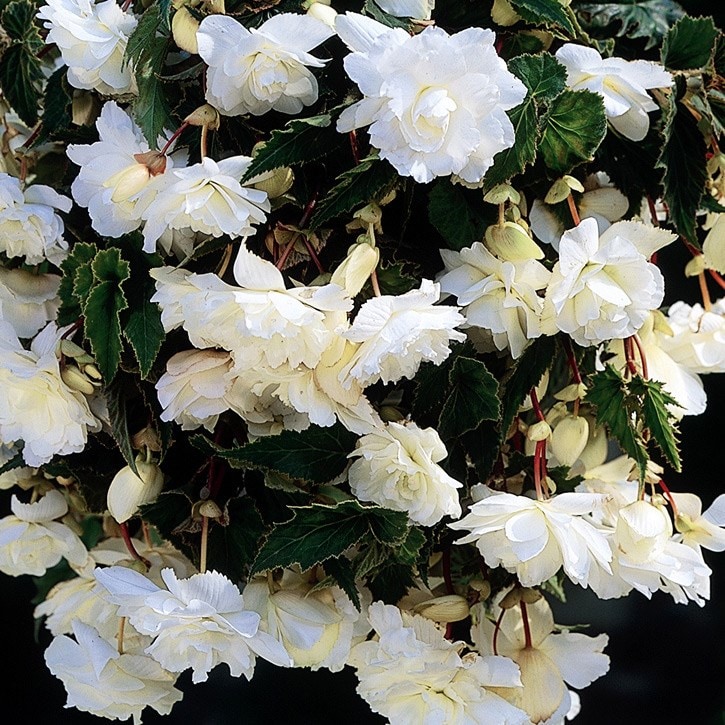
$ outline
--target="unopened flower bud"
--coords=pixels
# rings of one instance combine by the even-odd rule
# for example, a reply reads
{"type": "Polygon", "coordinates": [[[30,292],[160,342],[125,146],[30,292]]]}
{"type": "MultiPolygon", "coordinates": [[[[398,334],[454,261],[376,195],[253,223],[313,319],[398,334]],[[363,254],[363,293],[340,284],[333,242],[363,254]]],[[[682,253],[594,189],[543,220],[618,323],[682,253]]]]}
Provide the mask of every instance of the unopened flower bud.
{"type": "Polygon", "coordinates": [[[488,203],[499,205],[510,201],[514,204],[518,204],[520,200],[520,194],[509,184],[503,183],[495,186],[484,195],[484,200],[488,203]]]}
{"type": "Polygon", "coordinates": [[[379,250],[368,243],[364,242],[352,246],[349,250],[346,258],[335,270],[332,275],[331,282],[344,288],[350,297],[356,296],[360,291],[378,264],[379,258],[379,250]]]}
{"type": "Polygon", "coordinates": [[[319,20],[334,29],[337,12],[326,3],[318,2],[312,2],[307,9],[307,15],[319,20]]]}
{"type": "Polygon", "coordinates": [[[223,513],[219,506],[213,500],[205,500],[200,505],[197,512],[203,517],[216,519],[222,517],[223,513]]]}
{"type": "Polygon", "coordinates": [[[486,600],[490,596],[492,588],[490,582],[479,577],[474,577],[469,583],[470,587],[475,590],[478,594],[479,601],[486,600]]]}
{"type": "Polygon", "coordinates": [[[87,395],[91,395],[95,392],[95,388],[85,375],[74,365],[67,365],[61,369],[61,378],[66,385],[72,389],[87,395]]]}
{"type": "Polygon", "coordinates": [[[143,450],[147,449],[154,452],[159,452],[161,449],[161,444],[155,430],[151,426],[147,426],[142,429],[133,435],[132,440],[132,446],[137,450],[143,450]]]}
{"type": "Polygon", "coordinates": [[[572,384],[567,386],[553,395],[555,399],[565,402],[573,402],[574,400],[584,398],[587,390],[586,386],[582,383],[572,384]]]}
{"type": "Polygon", "coordinates": [[[685,277],[694,277],[699,275],[706,270],[706,264],[704,255],[698,254],[691,259],[685,266],[685,277]]]}
{"type": "Polygon", "coordinates": [[[271,171],[260,175],[250,180],[247,184],[259,190],[266,192],[269,199],[275,199],[284,195],[292,186],[294,182],[294,174],[291,168],[287,167],[281,167],[271,171]]]}
{"type": "Polygon", "coordinates": [[[576,462],[587,444],[589,435],[589,425],[587,420],[581,416],[567,415],[560,420],[553,429],[550,445],[552,452],[561,464],[570,467],[576,462]]]}
{"type": "Polygon", "coordinates": [[[428,619],[438,622],[444,623],[460,621],[468,617],[470,612],[468,604],[465,598],[456,594],[437,597],[420,603],[413,608],[414,612],[428,619]]]}
{"type": "Polygon", "coordinates": [[[92,92],[76,90],[74,92],[71,107],[72,124],[79,126],[90,126],[94,124],[99,112],[99,105],[95,95],[92,92]]]}
{"type": "Polygon", "coordinates": [[[83,367],[84,374],[90,378],[95,381],[102,381],[102,376],[100,372],[97,367],[93,364],[85,364],[83,367]]]}
{"type": "Polygon", "coordinates": [[[128,466],[123,467],[114,477],[107,493],[107,506],[110,513],[117,522],[122,523],[131,518],[137,511],[140,506],[154,501],[163,488],[164,476],[158,465],[152,462],[147,462],[144,455],[140,454],[135,461],[138,475],[128,466]]]}
{"type": "Polygon", "coordinates": [[[567,175],[557,180],[548,191],[544,199],[545,203],[550,204],[556,204],[565,200],[573,190],[579,192],[584,192],[584,187],[576,178],[567,175]]]}
{"type": "Polygon", "coordinates": [[[532,604],[536,602],[543,597],[539,590],[532,588],[522,588],[520,591],[520,597],[523,602],[527,604],[532,604]]]}
{"type": "Polygon", "coordinates": [[[507,261],[520,261],[532,259],[540,259],[545,256],[541,249],[517,223],[507,221],[502,225],[490,225],[485,231],[485,242],[490,251],[501,259],[507,261]]]}
{"type": "Polygon", "coordinates": [[[385,405],[379,409],[379,415],[384,422],[400,422],[406,419],[405,417],[399,409],[393,406],[385,405]]]}
{"type": "Polygon", "coordinates": [[[552,433],[552,429],[548,422],[544,421],[537,421],[528,428],[526,435],[528,439],[533,442],[536,442],[548,439],[552,433]]]}
{"type": "Polygon", "coordinates": [[[499,603],[500,608],[505,610],[510,609],[519,604],[521,600],[521,593],[522,591],[520,587],[515,587],[510,591],[503,597],[499,603]]]}
{"type": "Polygon", "coordinates": [[[382,219],[382,210],[378,204],[373,202],[356,211],[353,216],[355,218],[367,225],[372,224],[378,226],[382,219]]]}
{"type": "Polygon", "coordinates": [[[184,121],[193,126],[205,126],[212,130],[218,130],[220,123],[220,114],[214,107],[209,104],[203,104],[187,116],[184,121]]]}
{"type": "Polygon", "coordinates": [[[200,21],[193,17],[186,7],[180,7],[174,14],[172,18],[171,25],[172,34],[174,41],[179,48],[195,55],[198,54],[198,50],[197,31],[200,25],[200,21]]]}

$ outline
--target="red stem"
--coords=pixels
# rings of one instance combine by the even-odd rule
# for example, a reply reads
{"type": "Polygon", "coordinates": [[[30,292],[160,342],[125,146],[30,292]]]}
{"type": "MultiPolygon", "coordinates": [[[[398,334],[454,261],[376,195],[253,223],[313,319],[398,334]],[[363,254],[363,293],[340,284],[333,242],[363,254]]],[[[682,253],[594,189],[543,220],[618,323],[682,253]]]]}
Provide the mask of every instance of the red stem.
{"type": "Polygon", "coordinates": [[[494,655],[498,655],[497,646],[497,642],[498,634],[500,630],[503,618],[507,610],[502,608],[495,625],[492,642],[492,647],[494,655]]]}
{"type": "Polygon", "coordinates": [[[521,610],[525,641],[525,648],[532,648],[532,642],[530,626],[527,610],[527,604],[522,600],[519,602],[521,610]]]}
{"type": "Polygon", "coordinates": [[[132,558],[135,560],[141,561],[146,567],[150,568],[151,566],[150,562],[139,554],[135,547],[135,546],[128,530],[128,526],[127,522],[119,523],[123,541],[132,558]]]}

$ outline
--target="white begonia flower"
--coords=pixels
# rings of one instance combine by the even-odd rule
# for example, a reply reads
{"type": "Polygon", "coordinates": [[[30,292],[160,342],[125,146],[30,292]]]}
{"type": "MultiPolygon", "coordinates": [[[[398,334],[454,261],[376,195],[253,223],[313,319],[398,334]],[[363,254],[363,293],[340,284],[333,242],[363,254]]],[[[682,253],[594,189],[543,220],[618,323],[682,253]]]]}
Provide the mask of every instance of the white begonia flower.
{"type": "Polygon", "coordinates": [[[16,486],[23,490],[29,490],[42,484],[46,484],[47,480],[37,469],[29,467],[17,467],[0,474],[0,490],[8,490],[16,486]]]}
{"type": "Polygon", "coordinates": [[[112,517],[119,523],[123,523],[136,514],[140,506],[155,501],[164,486],[164,476],[157,463],[147,459],[144,454],[138,454],[135,460],[136,473],[130,466],[126,465],[118,471],[112,480],[107,493],[107,508],[112,517]]]}
{"type": "MultiPolygon", "coordinates": [[[[134,156],[149,152],[149,147],[140,129],[129,115],[113,101],[108,101],[103,106],[96,122],[100,140],[91,144],[70,144],[66,151],[68,158],[81,168],[71,187],[71,192],[76,203],[88,209],[93,227],[100,235],[117,238],[142,226],[141,211],[151,199],[147,194],[140,203],[142,193],[154,177],[149,167],[134,156]]],[[[174,156],[167,156],[166,168],[170,169],[174,162],[174,156]]]]}
{"type": "Polygon", "coordinates": [[[586,347],[633,335],[644,325],[649,312],[661,304],[664,294],[664,280],[658,268],[647,260],[654,252],[673,241],[677,237],[668,231],[631,221],[616,222],[600,236],[595,219],[586,219],[562,236],[559,249],[559,260],[553,269],[551,281],[547,289],[544,315],[553,317],[552,322],[560,330],[569,334],[578,344],[586,347]]]}
{"type": "Polygon", "coordinates": [[[419,288],[397,296],[387,295],[371,298],[362,305],[349,329],[342,333],[343,338],[360,344],[345,369],[341,373],[341,380],[345,380],[344,385],[349,386],[353,378],[365,388],[381,379],[384,383],[396,382],[403,378],[413,379],[423,361],[430,361],[439,366],[449,355],[451,341],[463,341],[467,336],[454,328],[464,323],[465,319],[455,307],[436,305],[440,298],[440,285],[424,278],[419,288]]]}
{"type": "Polygon", "coordinates": [[[145,205],[142,215],[144,222],[144,252],[154,252],[159,239],[167,229],[188,229],[217,237],[227,234],[230,238],[245,237],[253,234],[256,225],[266,220],[266,214],[271,208],[266,192],[242,185],[240,181],[251,163],[251,157],[235,156],[216,162],[205,156],[201,163],[182,168],[168,170],[154,179],[144,190],[140,203],[145,205]],[[147,205],[143,198],[150,194],[153,198],[147,205]]]}
{"type": "Polygon", "coordinates": [[[474,543],[489,566],[501,566],[516,575],[523,586],[529,587],[538,585],[555,575],[562,566],[569,579],[583,587],[589,586],[590,576],[599,569],[611,574],[612,554],[604,532],[587,517],[605,502],[607,496],[584,493],[564,493],[542,501],[508,493],[494,491],[485,486],[476,486],[476,495],[481,498],[472,505],[468,514],[459,521],[449,524],[449,528],[471,532],[454,543],[459,544],[474,543]]]}
{"type": "MultiPolygon", "coordinates": [[[[720,273],[725,275],[725,213],[717,213],[712,221],[708,217],[708,223],[702,227],[709,230],[703,243],[702,250],[706,268],[714,269],[720,273]]],[[[724,180],[725,178],[725,172],[721,172],[724,180]]],[[[721,197],[719,204],[722,204],[723,200],[721,197]]],[[[718,196],[713,189],[713,195],[718,196]]]]}
{"type": "MultiPolygon", "coordinates": [[[[707,397],[701,379],[685,365],[674,359],[667,350],[669,339],[668,330],[663,331],[659,322],[660,313],[656,312],[648,315],[638,334],[646,359],[649,378],[664,383],[664,388],[677,402],[676,406],[671,405],[667,408],[678,419],[686,415],[698,415],[706,411],[707,397]]],[[[613,340],[607,348],[616,355],[607,362],[622,372],[627,365],[622,341],[613,340]]],[[[634,364],[641,370],[641,361],[636,354],[634,364]]]]}
{"type": "Polygon", "coordinates": [[[12,514],[0,520],[0,571],[11,576],[25,575],[42,576],[47,570],[60,562],[64,558],[73,564],[79,565],[84,563],[89,556],[85,546],[76,534],[66,525],[55,520],[68,513],[68,506],[64,497],[59,491],[51,490],[36,503],[22,504],[14,494],[11,498],[11,508],[12,514]]]}
{"type": "Polygon", "coordinates": [[[673,335],[661,335],[659,339],[662,348],[673,360],[693,373],[704,374],[718,372],[725,372],[725,297],[713,303],[707,312],[698,302],[691,306],[685,302],[679,301],[672,304],[667,313],[667,323],[673,335]]]}
{"type": "Polygon", "coordinates": [[[47,260],[58,266],[67,255],[69,246],[63,237],[64,225],[56,210],[69,212],[72,206],[71,200],[59,194],[48,186],[37,184],[23,188],[20,180],[3,172],[0,176],[0,250],[10,258],[17,257],[24,257],[26,263],[33,265],[47,260]]]}
{"type": "Polygon", "coordinates": [[[439,250],[446,269],[438,277],[442,292],[447,295],[454,295],[466,320],[466,326],[488,331],[497,350],[509,349],[514,359],[519,357],[529,342],[542,334],[540,321],[543,308],[543,299],[538,296],[537,291],[545,289],[552,275],[542,264],[535,260],[510,262],[498,260],[481,242],[476,242],[470,247],[459,251],[439,250]]]}
{"type": "Polygon", "coordinates": [[[717,497],[707,511],[702,512],[702,500],[694,494],[672,492],[670,495],[674,501],[677,511],[675,518],[675,527],[679,534],[678,540],[693,548],[699,549],[700,547],[717,552],[725,551],[725,517],[725,493],[717,497]]]}
{"type": "MultiPolygon", "coordinates": [[[[121,538],[112,538],[105,540],[88,552],[88,560],[81,566],[73,565],[77,577],[57,583],[48,593],[45,600],[34,609],[34,618],[45,617],[45,627],[54,635],[72,634],[72,621],[76,619],[95,628],[105,640],[112,641],[117,637],[119,626],[118,606],[107,600],[105,589],[98,584],[93,571],[98,566],[112,566],[129,562],[129,551],[121,538]]],[[[150,547],[142,540],[134,540],[134,548],[152,565],[146,575],[154,582],[162,584],[160,573],[163,568],[172,567],[179,577],[191,576],[196,571],[192,563],[182,554],[167,543],[150,547]]],[[[151,643],[149,638],[135,633],[133,641],[138,642],[145,638],[145,646],[151,643]]],[[[129,635],[135,632],[127,625],[123,643],[128,643],[129,635]]]]}
{"type": "Polygon", "coordinates": [[[25,350],[8,324],[0,321],[0,438],[5,444],[23,441],[22,455],[28,465],[37,467],[50,461],[54,455],[81,452],[85,446],[89,432],[100,430],[100,424],[90,409],[86,397],[81,393],[68,387],[61,378],[59,361],[55,353],[60,334],[54,323],[50,323],[32,341],[30,350],[25,350]]]}
{"type": "MultiPolygon", "coordinates": [[[[473,642],[482,654],[494,653],[511,659],[520,667],[523,690],[512,690],[504,696],[529,714],[532,723],[561,723],[571,706],[571,694],[566,685],[582,690],[609,670],[610,659],[602,652],[609,642],[605,633],[594,637],[574,632],[554,633],[554,621],[550,606],[543,597],[532,603],[516,606],[506,610],[498,626],[480,613],[471,630],[473,642]],[[527,616],[527,625],[522,619],[527,616]]],[[[491,615],[497,620],[501,613],[499,605],[494,605],[491,615]]]]}
{"type": "Polygon", "coordinates": [[[183,430],[192,430],[201,426],[212,432],[221,413],[231,409],[241,415],[246,411],[248,394],[245,390],[240,390],[244,382],[232,371],[233,361],[228,351],[209,349],[199,350],[193,349],[177,353],[168,360],[166,371],[156,384],[157,395],[163,410],[160,417],[165,421],[173,420],[180,424],[183,430]]]}
{"type": "Polygon", "coordinates": [[[211,15],[202,20],[196,35],[199,54],[208,66],[206,78],[206,100],[225,115],[232,116],[244,114],[262,115],[271,110],[293,115],[316,102],[318,97],[318,84],[308,67],[322,68],[325,63],[308,52],[332,36],[335,32],[324,23],[308,15],[281,13],[272,17],[258,27],[248,29],[231,17],[222,15],[211,15]]]}
{"type": "Polygon", "coordinates": [[[606,115],[610,123],[620,134],[634,141],[642,141],[649,130],[649,111],[657,110],[658,106],[647,93],[647,89],[671,87],[673,83],[672,75],[659,64],[650,61],[640,60],[629,61],[614,57],[605,59],[593,48],[566,43],[556,52],[555,57],[567,69],[567,87],[577,90],[586,89],[602,96],[606,115]]]}
{"type": "MultiPolygon", "coordinates": [[[[591,218],[596,219],[600,235],[613,223],[622,219],[629,209],[629,200],[613,184],[606,173],[598,172],[587,176],[583,183],[584,191],[577,204],[580,219],[591,218]]],[[[559,242],[566,229],[564,221],[551,210],[549,205],[539,199],[535,199],[529,214],[529,224],[534,235],[543,242],[550,244],[558,251],[559,242]]]]}
{"type": "Polygon", "coordinates": [[[338,132],[347,132],[368,125],[371,145],[402,174],[424,184],[436,177],[455,174],[468,183],[480,182],[491,165],[495,154],[514,145],[514,129],[505,111],[517,106],[526,97],[526,88],[507,68],[494,49],[495,35],[491,30],[469,28],[450,36],[439,27],[428,27],[413,37],[400,28],[392,29],[361,15],[347,13],[336,18],[336,31],[352,52],[344,60],[345,70],[362,91],[363,99],[343,111],[337,123],[338,132]]]}
{"type": "Polygon", "coordinates": [[[359,681],[357,692],[378,713],[397,724],[435,725],[441,723],[524,725],[529,722],[527,714],[504,699],[511,691],[520,689],[521,683],[518,668],[510,659],[498,656],[480,656],[474,653],[462,654],[464,643],[448,641],[432,621],[403,612],[394,606],[375,601],[369,608],[369,621],[377,635],[376,639],[358,644],[352,650],[349,663],[356,668],[359,681]]]}
{"type": "Polygon", "coordinates": [[[710,593],[709,578],[712,572],[705,563],[699,550],[673,539],[672,521],[664,508],[643,500],[638,500],[620,509],[615,531],[610,543],[613,553],[612,569],[614,577],[611,582],[604,578],[599,582],[592,582],[592,588],[600,598],[621,596],[633,588],[650,598],[653,592],[660,590],[670,593],[677,603],[686,603],[691,600],[702,606],[710,593]]]}
{"type": "MultiPolygon", "coordinates": [[[[369,631],[365,607],[360,613],[344,592],[336,586],[314,591],[316,582],[300,572],[285,569],[281,579],[269,584],[267,577],[252,579],[243,590],[245,606],[261,615],[261,628],[282,643],[292,659],[294,667],[308,667],[314,670],[326,668],[333,672],[341,671],[348,659],[351,647],[356,639],[363,640],[369,631]]],[[[370,594],[366,592],[368,602],[370,594]]]]}
{"type": "Polygon", "coordinates": [[[177,676],[166,671],[152,658],[145,655],[126,653],[120,655],[116,647],[101,637],[94,628],[79,621],[73,621],[73,632],[76,641],[65,635],[59,635],[52,641],[45,653],[45,661],[51,673],[61,680],[68,694],[66,707],[70,707],[112,720],[126,720],[133,716],[135,725],[141,724],[141,714],[145,707],[150,707],[163,715],[169,714],[174,704],[183,698],[182,692],[174,687],[177,676]]]}
{"type": "Polygon", "coordinates": [[[435,7],[435,0],[376,0],[376,4],[384,11],[396,17],[409,18],[420,20],[429,20],[435,7]]]}
{"type": "Polygon", "coordinates": [[[371,501],[390,509],[407,513],[411,520],[426,526],[432,526],[446,516],[457,518],[462,514],[457,489],[463,485],[447,474],[437,463],[447,457],[447,451],[436,430],[432,428],[421,429],[414,423],[404,424],[389,422],[385,427],[377,429],[359,439],[355,450],[348,456],[357,458],[350,467],[348,477],[352,493],[362,501],[371,501]]]}
{"type": "Polygon", "coordinates": [[[578,492],[592,493],[607,495],[603,505],[592,513],[592,519],[606,529],[613,530],[616,525],[618,514],[620,509],[637,500],[638,496],[638,482],[636,476],[632,478],[632,472],[637,464],[625,454],[605,463],[586,469],[582,475],[584,480],[574,489],[578,492]]]}
{"type": "Polygon", "coordinates": [[[145,576],[128,568],[114,566],[104,569],[97,569],[94,576],[108,592],[109,600],[119,605],[119,615],[128,617],[130,622],[140,633],[154,637],[154,642],[144,650],[170,672],[180,672],[192,668],[192,682],[206,681],[210,670],[221,663],[226,663],[233,677],[243,675],[251,680],[257,655],[279,666],[290,666],[291,659],[281,644],[268,634],[259,629],[260,615],[246,609],[239,589],[225,576],[212,570],[179,580],[172,569],[165,569],[160,573],[165,587],[160,587],[145,576]]]}
{"type": "Polygon", "coordinates": [[[58,298],[58,291],[61,277],[53,274],[35,274],[27,270],[0,268],[0,319],[10,323],[19,338],[31,338],[49,322],[55,319],[60,302],[58,298]]]}
{"type": "Polygon", "coordinates": [[[124,62],[124,55],[129,37],[137,27],[138,21],[134,15],[126,12],[113,0],[107,0],[97,3],[87,0],[48,0],[38,11],[38,18],[45,20],[44,26],[48,31],[45,43],[57,45],[63,60],[68,67],[68,83],[75,88],[95,90],[104,95],[119,95],[136,92],[133,66],[124,62]]]}

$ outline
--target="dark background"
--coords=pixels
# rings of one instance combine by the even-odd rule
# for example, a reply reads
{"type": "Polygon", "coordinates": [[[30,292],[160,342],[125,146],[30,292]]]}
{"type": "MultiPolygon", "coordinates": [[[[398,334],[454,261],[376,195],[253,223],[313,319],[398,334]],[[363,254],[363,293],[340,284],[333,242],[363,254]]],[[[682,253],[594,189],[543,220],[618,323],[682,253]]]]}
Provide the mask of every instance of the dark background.
{"type": "MultiPolygon", "coordinates": [[[[555,606],[560,624],[591,623],[590,634],[608,633],[611,671],[582,693],[582,712],[574,722],[585,725],[725,725],[725,556],[705,552],[707,563],[713,568],[711,601],[704,607],[676,605],[667,594],[657,593],[650,602],[636,592],[624,599],[602,602],[589,592],[570,585],[567,604],[555,606]]],[[[364,725],[382,722],[354,692],[356,681],[351,669],[338,673],[284,670],[259,662],[252,682],[230,678],[224,665],[212,672],[208,682],[192,687],[188,673],[178,681],[187,694],[166,719],[147,709],[143,719],[145,724],[262,725],[278,722],[300,725],[343,722],[364,725]]],[[[12,725],[97,725],[104,721],[73,709],[64,710],[65,692],[60,682],[50,675],[44,666],[43,651],[51,639],[44,629],[36,636],[31,603],[35,588],[28,577],[13,579],[0,574],[0,657],[4,663],[0,677],[0,722],[12,725]]],[[[707,413],[681,423],[684,475],[667,474],[670,489],[698,492],[706,506],[725,489],[725,445],[720,408],[725,402],[725,375],[704,376],[709,402],[707,413]]],[[[677,282],[677,274],[689,257],[675,244],[660,255],[670,285],[666,304],[683,298],[693,302],[699,299],[695,280],[677,282]]],[[[725,0],[679,0],[691,14],[711,14],[723,28],[725,0]]],[[[7,512],[7,495],[2,495],[2,513],[7,512]]]]}

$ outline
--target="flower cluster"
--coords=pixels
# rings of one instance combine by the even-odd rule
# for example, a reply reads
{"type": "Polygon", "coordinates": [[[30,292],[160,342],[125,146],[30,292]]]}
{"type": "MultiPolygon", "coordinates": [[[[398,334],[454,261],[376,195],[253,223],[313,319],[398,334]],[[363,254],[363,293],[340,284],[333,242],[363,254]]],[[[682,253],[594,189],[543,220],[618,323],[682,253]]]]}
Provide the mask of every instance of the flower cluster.
{"type": "Polygon", "coordinates": [[[204,682],[217,667],[252,681],[260,658],[277,667],[355,671],[359,696],[392,724],[560,724],[590,706],[582,690],[609,670],[606,633],[583,634],[554,623],[553,598],[578,585],[602,600],[639,595],[704,606],[710,596],[710,552],[725,550],[725,497],[698,491],[672,490],[673,471],[687,473],[677,423],[709,408],[702,376],[725,372],[725,282],[725,157],[722,153],[722,36],[711,19],[683,17],[670,31],[657,15],[636,25],[615,6],[607,29],[578,3],[437,3],[433,0],[278,2],[16,0],[3,9],[0,81],[0,488],[10,504],[0,516],[0,573],[44,579],[34,612],[52,637],[45,663],[67,690],[69,706],[101,717],[139,722],[146,707],[166,716],[183,695],[176,681],[204,682]],[[671,292],[678,238],[690,254],[681,294],[671,292]]]}

